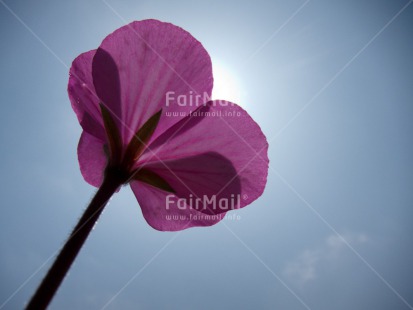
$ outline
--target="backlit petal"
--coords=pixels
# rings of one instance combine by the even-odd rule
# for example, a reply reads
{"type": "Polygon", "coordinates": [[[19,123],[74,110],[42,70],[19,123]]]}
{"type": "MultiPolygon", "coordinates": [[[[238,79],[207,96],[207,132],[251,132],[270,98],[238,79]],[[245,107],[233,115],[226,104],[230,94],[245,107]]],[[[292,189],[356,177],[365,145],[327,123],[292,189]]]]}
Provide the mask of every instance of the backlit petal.
{"type": "MultiPolygon", "coordinates": [[[[177,102],[177,96],[181,96],[179,100],[190,102],[189,97],[200,96],[210,96],[212,88],[212,68],[209,55],[200,43],[186,31],[174,25],[154,20],[145,20],[132,23],[120,28],[105,38],[98,50],[93,60],[93,80],[97,93],[104,104],[113,112],[121,127],[120,132],[125,145],[129,142],[133,134],[153,115],[161,109],[165,112],[170,111],[178,111],[186,113],[195,109],[194,105],[187,104],[180,106],[177,102]]],[[[164,112],[152,140],[186,115],[173,118],[165,117],[164,112]]],[[[201,98],[199,104],[204,102],[201,98]]]]}
{"type": "Polygon", "coordinates": [[[209,215],[197,211],[184,205],[185,201],[178,202],[178,198],[174,195],[165,191],[163,191],[142,182],[132,181],[131,183],[131,187],[138,201],[145,219],[149,225],[158,230],[163,231],[177,231],[192,227],[201,226],[210,226],[215,224],[225,217],[225,212],[217,215],[209,215]],[[168,209],[166,206],[166,201],[170,202],[168,209]]]}
{"type": "MultiPolygon", "coordinates": [[[[257,123],[240,107],[234,104],[226,102],[211,101],[205,106],[200,108],[190,116],[180,121],[152,143],[142,156],[139,164],[148,167],[152,165],[159,165],[159,160],[167,165],[177,160],[184,160],[189,158],[211,152],[219,154],[230,162],[237,175],[237,179],[240,183],[240,192],[241,198],[239,207],[243,207],[249,204],[261,195],[266,184],[268,169],[268,144],[265,137],[257,123]]],[[[193,178],[187,181],[188,185],[192,182],[197,182],[203,178],[209,179],[208,172],[195,174],[193,178]]],[[[161,175],[166,179],[173,189],[180,182],[178,178],[174,181],[168,178],[174,176],[161,175]]],[[[216,180],[223,176],[215,175],[216,180]]],[[[208,167],[207,160],[204,166],[208,167]]],[[[169,168],[173,171],[174,165],[169,168]]]]}
{"type": "Polygon", "coordinates": [[[70,69],[70,73],[68,87],[68,92],[72,107],[76,114],[81,125],[84,130],[98,138],[105,139],[105,132],[103,126],[103,122],[99,106],[99,99],[96,94],[92,78],[92,60],[95,54],[96,50],[90,51],[80,55],[74,60],[70,69]]]}
{"type": "Polygon", "coordinates": [[[191,208],[203,213],[211,215],[223,213],[241,207],[241,183],[238,174],[230,160],[215,152],[207,152],[201,154],[174,160],[152,162],[144,165],[144,169],[150,170],[167,182],[173,190],[176,196],[185,200],[191,208]]]}
{"type": "Polygon", "coordinates": [[[78,158],[81,172],[84,178],[87,182],[93,186],[98,187],[100,186],[103,180],[104,172],[107,162],[107,156],[104,150],[104,142],[83,130],[78,146],[78,158]]]}

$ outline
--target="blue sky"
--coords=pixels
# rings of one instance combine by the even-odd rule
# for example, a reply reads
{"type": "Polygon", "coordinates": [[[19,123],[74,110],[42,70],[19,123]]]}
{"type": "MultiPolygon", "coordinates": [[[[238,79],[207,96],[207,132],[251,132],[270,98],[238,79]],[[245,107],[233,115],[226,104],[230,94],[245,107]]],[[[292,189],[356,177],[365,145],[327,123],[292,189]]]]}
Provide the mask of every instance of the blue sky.
{"type": "Polygon", "coordinates": [[[81,130],[67,96],[68,67],[77,54],[96,48],[105,36],[130,21],[154,18],[180,25],[201,41],[212,57],[216,70],[234,81],[227,96],[235,96],[260,125],[269,140],[270,169],[267,187],[262,197],[251,205],[233,213],[237,216],[209,228],[193,228],[176,234],[154,231],[144,220],[137,202],[129,188],[125,187],[111,200],[52,303],[52,309],[413,309],[412,225],[413,177],[412,167],[413,67],[413,6],[410,1],[263,1],[259,0],[246,3],[234,1],[35,1],[1,1],[0,5],[0,65],[1,141],[0,292],[0,309],[20,309],[27,302],[95,190],[84,181],[78,168],[76,149],[81,130]]]}

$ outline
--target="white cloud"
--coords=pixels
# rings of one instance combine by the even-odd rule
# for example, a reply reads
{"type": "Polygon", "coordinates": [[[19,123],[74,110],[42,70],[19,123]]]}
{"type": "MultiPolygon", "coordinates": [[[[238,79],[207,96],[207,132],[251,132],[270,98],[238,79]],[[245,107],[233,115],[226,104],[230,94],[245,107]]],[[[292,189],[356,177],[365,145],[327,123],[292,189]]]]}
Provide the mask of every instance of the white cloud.
{"type": "Polygon", "coordinates": [[[357,244],[362,244],[368,242],[369,238],[363,233],[351,234],[342,235],[332,234],[327,237],[322,244],[312,249],[307,249],[291,261],[287,263],[283,271],[284,276],[292,282],[297,284],[298,286],[302,286],[315,279],[326,264],[337,264],[344,251],[348,249],[346,243],[347,243],[353,246],[357,244]]]}

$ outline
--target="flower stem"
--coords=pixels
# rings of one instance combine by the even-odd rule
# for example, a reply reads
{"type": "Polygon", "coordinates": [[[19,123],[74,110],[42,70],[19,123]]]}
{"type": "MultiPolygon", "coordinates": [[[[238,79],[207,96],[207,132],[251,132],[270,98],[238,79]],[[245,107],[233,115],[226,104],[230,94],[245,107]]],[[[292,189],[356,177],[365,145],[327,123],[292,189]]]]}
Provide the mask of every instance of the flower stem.
{"type": "Polygon", "coordinates": [[[65,276],[99,217],[108,201],[123,182],[115,174],[107,173],[101,186],[98,190],[65,244],[51,267],[35,293],[28,304],[26,310],[36,309],[37,310],[46,309],[57,291],[65,276]]]}

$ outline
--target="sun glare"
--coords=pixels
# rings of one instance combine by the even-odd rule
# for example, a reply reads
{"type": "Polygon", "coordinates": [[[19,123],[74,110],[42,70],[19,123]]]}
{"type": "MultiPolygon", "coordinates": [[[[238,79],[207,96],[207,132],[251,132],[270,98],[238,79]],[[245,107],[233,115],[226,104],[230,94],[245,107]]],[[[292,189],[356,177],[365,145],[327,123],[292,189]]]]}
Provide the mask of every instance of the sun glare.
{"type": "Polygon", "coordinates": [[[218,61],[213,61],[213,69],[214,85],[212,95],[212,99],[216,99],[229,101],[237,104],[241,106],[245,106],[243,100],[239,81],[234,74],[232,74],[231,70],[218,61]]]}

